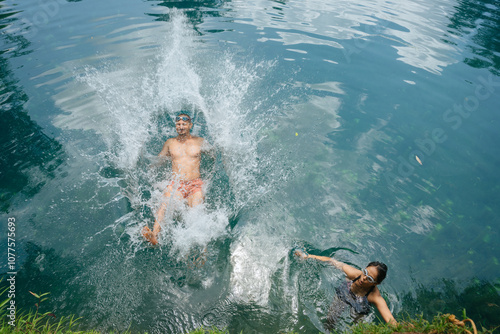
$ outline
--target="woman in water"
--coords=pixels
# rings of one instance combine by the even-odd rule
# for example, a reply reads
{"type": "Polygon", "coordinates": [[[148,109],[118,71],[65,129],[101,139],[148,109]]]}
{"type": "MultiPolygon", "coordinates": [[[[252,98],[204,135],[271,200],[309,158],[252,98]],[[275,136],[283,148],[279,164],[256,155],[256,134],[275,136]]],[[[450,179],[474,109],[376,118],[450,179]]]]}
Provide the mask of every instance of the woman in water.
{"type": "Polygon", "coordinates": [[[337,295],[330,309],[327,322],[330,327],[338,320],[339,315],[347,304],[351,307],[351,315],[357,320],[370,312],[370,304],[375,305],[384,320],[388,323],[393,324],[397,323],[380,292],[377,286],[385,279],[387,271],[387,266],[379,262],[370,262],[365,269],[360,270],[329,257],[321,256],[311,255],[299,250],[294,253],[301,258],[306,259],[310,258],[331,264],[337,268],[343,270],[347,279],[340,287],[336,289],[337,295]]]}

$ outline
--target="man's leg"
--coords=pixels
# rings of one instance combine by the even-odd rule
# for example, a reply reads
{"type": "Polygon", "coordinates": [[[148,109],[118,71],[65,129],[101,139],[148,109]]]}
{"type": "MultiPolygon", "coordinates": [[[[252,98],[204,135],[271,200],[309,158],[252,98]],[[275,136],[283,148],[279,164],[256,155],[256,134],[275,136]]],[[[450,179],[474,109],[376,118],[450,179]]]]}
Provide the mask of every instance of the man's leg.
{"type": "MultiPolygon", "coordinates": [[[[158,243],[157,236],[161,230],[161,226],[160,224],[163,220],[167,209],[171,199],[173,190],[173,186],[170,184],[164,194],[162,202],[155,216],[155,220],[152,232],[148,226],[143,227],[142,233],[146,240],[150,242],[151,244],[155,245],[158,243]]],[[[174,196],[180,196],[179,190],[174,193],[174,196]]]]}
{"type": "Polygon", "coordinates": [[[195,179],[189,183],[186,196],[187,203],[190,207],[194,207],[204,202],[204,197],[202,189],[203,185],[203,181],[200,179],[195,179]]]}
{"type": "Polygon", "coordinates": [[[204,202],[204,197],[202,192],[201,189],[200,190],[193,193],[187,198],[187,202],[190,207],[194,207],[204,202]]]}
{"type": "MultiPolygon", "coordinates": [[[[191,193],[187,198],[187,202],[190,207],[194,207],[204,202],[204,198],[202,190],[200,185],[200,189],[197,188],[195,192],[191,193]]],[[[207,247],[205,246],[204,248],[198,256],[193,256],[192,261],[195,268],[199,268],[203,266],[205,263],[207,259],[207,247]]]]}

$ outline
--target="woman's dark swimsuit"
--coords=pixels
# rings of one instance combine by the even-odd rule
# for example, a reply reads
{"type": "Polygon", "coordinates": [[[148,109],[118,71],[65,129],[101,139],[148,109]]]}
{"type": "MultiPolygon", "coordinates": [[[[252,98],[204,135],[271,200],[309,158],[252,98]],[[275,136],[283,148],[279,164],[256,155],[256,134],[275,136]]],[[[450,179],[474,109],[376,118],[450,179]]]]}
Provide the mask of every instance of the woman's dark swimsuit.
{"type": "Polygon", "coordinates": [[[362,277],[360,276],[351,281],[346,281],[336,289],[336,296],[330,307],[325,325],[327,330],[333,330],[336,324],[342,316],[343,311],[347,305],[351,306],[351,315],[354,322],[356,322],[367,314],[369,314],[371,309],[367,296],[373,291],[374,287],[373,287],[363,296],[356,296],[351,290],[352,284],[362,277]]]}
{"type": "Polygon", "coordinates": [[[370,311],[370,305],[367,296],[374,290],[374,286],[367,292],[365,296],[358,296],[354,294],[351,290],[352,284],[358,280],[362,276],[358,276],[358,277],[351,281],[347,281],[338,288],[336,289],[337,295],[340,299],[352,307],[357,314],[364,315],[368,314],[370,311]]]}

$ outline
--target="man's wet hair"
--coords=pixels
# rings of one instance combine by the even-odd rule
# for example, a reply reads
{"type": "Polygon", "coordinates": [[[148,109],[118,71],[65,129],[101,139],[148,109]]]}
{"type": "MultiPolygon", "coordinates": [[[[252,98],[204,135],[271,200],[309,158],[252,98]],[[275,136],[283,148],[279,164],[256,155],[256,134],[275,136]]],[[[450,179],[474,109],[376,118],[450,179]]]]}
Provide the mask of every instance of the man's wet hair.
{"type": "Polygon", "coordinates": [[[372,266],[377,268],[377,274],[378,272],[377,279],[377,283],[382,283],[382,282],[385,278],[386,277],[388,268],[387,267],[384,263],[376,261],[372,262],[371,262],[366,266],[368,267],[372,266]]]}

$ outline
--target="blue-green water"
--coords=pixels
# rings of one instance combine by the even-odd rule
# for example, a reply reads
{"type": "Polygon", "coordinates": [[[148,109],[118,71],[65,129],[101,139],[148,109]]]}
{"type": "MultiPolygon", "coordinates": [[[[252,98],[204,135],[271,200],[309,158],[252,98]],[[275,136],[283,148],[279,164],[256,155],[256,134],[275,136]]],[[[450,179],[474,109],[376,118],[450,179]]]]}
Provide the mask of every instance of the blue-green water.
{"type": "Polygon", "coordinates": [[[9,218],[15,218],[16,304],[26,309],[35,303],[28,291],[52,293],[42,309],[59,315],[78,314],[84,328],[155,333],[176,333],[203,326],[229,327],[230,332],[274,333],[293,330],[303,333],[324,331],[323,323],[335,288],[343,278],[337,270],[315,263],[298,261],[291,253],[296,246],[361,267],[373,259],[387,263],[390,271],[380,289],[396,317],[423,313],[428,317],[443,311],[461,315],[463,307],[474,321],[488,327],[500,325],[499,203],[500,42],[500,4],[495,1],[247,1],[16,1],[4,0],[0,2],[1,218],[2,223],[1,254],[2,273],[9,272],[7,240],[9,218]],[[151,223],[169,169],[150,167],[166,139],[174,135],[172,116],[180,109],[189,109],[195,117],[194,133],[208,139],[217,149],[216,162],[203,161],[204,176],[209,185],[205,207],[182,212],[166,225],[160,247],[146,247],[138,234],[145,222],[151,223]],[[207,262],[200,267],[195,260],[204,252],[207,262]]]}

